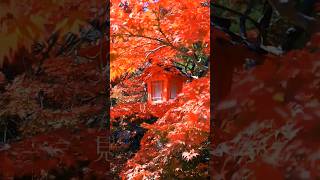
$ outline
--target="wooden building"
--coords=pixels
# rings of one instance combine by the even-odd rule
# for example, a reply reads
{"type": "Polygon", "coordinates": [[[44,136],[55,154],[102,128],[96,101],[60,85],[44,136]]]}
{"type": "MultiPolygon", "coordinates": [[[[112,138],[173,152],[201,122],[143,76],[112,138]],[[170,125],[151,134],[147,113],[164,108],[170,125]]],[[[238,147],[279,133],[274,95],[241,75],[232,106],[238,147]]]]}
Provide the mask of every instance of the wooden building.
{"type": "Polygon", "coordinates": [[[148,103],[156,104],[154,103],[160,103],[172,100],[176,98],[177,96],[181,91],[184,84],[187,80],[188,78],[184,75],[178,70],[174,67],[170,67],[162,68],[161,67],[156,69],[154,67],[152,73],[149,73],[149,75],[146,81],[147,85],[148,101],[148,103]]]}

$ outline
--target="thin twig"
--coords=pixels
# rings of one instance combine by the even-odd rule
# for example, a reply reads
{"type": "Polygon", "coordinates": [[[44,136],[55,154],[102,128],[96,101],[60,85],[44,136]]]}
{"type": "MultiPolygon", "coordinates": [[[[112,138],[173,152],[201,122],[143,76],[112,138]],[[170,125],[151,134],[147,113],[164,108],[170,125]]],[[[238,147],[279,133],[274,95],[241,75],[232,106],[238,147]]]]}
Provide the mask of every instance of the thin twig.
{"type": "Polygon", "coordinates": [[[151,54],[159,50],[164,47],[167,47],[167,45],[162,45],[152,50],[148,51],[148,52],[145,58],[147,59],[149,56],[151,54]]]}
{"type": "Polygon", "coordinates": [[[158,38],[155,38],[147,36],[136,34],[116,34],[113,36],[121,36],[136,37],[143,38],[156,41],[160,42],[161,44],[169,46],[174,49],[182,53],[188,55],[186,56],[191,56],[186,53],[186,52],[179,48],[171,44],[170,43],[158,38]]]}

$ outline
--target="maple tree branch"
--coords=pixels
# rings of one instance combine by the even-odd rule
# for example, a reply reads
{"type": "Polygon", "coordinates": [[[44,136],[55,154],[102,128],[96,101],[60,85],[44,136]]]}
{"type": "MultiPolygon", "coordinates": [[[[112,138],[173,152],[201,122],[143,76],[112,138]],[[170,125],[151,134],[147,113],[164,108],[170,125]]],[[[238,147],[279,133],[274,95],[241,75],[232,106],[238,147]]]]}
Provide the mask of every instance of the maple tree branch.
{"type": "Polygon", "coordinates": [[[208,69],[208,67],[202,64],[198,61],[196,60],[200,58],[195,54],[197,53],[193,53],[195,58],[194,63],[199,67],[200,67],[204,69],[208,69]]]}
{"type": "MultiPolygon", "coordinates": [[[[143,43],[145,44],[138,45],[134,47],[133,47],[130,45],[123,48],[132,48],[132,50],[134,50],[138,48],[142,47],[146,45],[153,44],[149,42],[147,43],[143,43]]],[[[122,51],[122,52],[118,54],[118,56],[122,56],[124,54],[128,52],[126,51],[122,51]]]]}
{"type": "Polygon", "coordinates": [[[157,41],[164,45],[169,46],[175,50],[176,50],[188,56],[191,56],[186,53],[186,52],[170,43],[171,42],[167,42],[158,38],[155,38],[147,36],[137,34],[133,34],[129,33],[131,34],[117,34],[113,36],[121,36],[136,37],[145,38],[151,40],[157,41]]]}
{"type": "Polygon", "coordinates": [[[56,44],[58,40],[59,36],[59,32],[54,32],[56,33],[53,33],[50,37],[47,42],[48,46],[48,47],[44,53],[42,53],[42,57],[39,62],[37,69],[35,73],[37,75],[39,75],[42,69],[42,66],[44,62],[48,57],[49,59],[49,54],[53,48],[56,44]]]}
{"type": "Polygon", "coordinates": [[[211,5],[211,6],[216,8],[225,10],[230,12],[234,14],[249,20],[250,21],[259,29],[259,31],[261,30],[260,25],[260,24],[249,16],[240,12],[234,10],[224,6],[212,2],[211,5]]]}
{"type": "MultiPolygon", "coordinates": [[[[160,18],[160,11],[159,13],[156,20],[157,20],[157,26],[159,31],[162,35],[167,41],[168,43],[172,44],[168,38],[165,34],[161,27],[160,18]]],[[[157,15],[155,12],[154,13],[157,15]]]]}
{"type": "Polygon", "coordinates": [[[193,55],[188,54],[186,51],[179,48],[175,46],[171,43],[158,38],[151,37],[143,35],[138,34],[134,34],[129,31],[127,32],[130,34],[114,34],[114,36],[123,36],[134,37],[145,38],[151,40],[156,41],[164,45],[160,46],[153,50],[150,50],[148,54],[146,56],[147,59],[150,55],[151,54],[160,49],[166,46],[170,47],[186,56],[191,58],[193,63],[197,66],[204,70],[206,70],[209,68],[204,65],[203,65],[196,60],[198,60],[196,54],[191,54],[193,55]]]}
{"type": "Polygon", "coordinates": [[[160,46],[152,50],[148,51],[148,52],[145,58],[147,59],[149,56],[151,54],[159,50],[164,47],[166,47],[166,45],[161,45],[163,46],[160,46]]]}
{"type": "MultiPolygon", "coordinates": [[[[155,38],[151,37],[140,34],[135,34],[133,33],[124,26],[123,25],[124,30],[128,32],[130,34],[115,34],[112,36],[121,36],[136,37],[145,38],[151,40],[157,41],[162,44],[165,45],[169,46],[175,50],[187,56],[191,57],[193,56],[188,55],[185,51],[173,45],[163,32],[160,26],[161,25],[157,26],[160,28],[159,31],[165,38],[168,41],[161,40],[163,39],[155,38]]],[[[159,21],[158,23],[160,23],[159,21]]]]}

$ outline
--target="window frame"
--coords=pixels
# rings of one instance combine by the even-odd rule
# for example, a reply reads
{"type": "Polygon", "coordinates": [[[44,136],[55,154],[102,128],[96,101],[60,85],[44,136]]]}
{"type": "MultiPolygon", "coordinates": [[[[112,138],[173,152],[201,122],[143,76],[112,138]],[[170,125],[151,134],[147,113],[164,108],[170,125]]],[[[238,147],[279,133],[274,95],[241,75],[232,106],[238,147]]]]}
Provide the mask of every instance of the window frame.
{"type": "Polygon", "coordinates": [[[175,99],[177,97],[178,93],[178,87],[177,82],[172,82],[170,85],[170,95],[169,99],[175,99]],[[175,95],[176,96],[172,97],[173,93],[171,92],[173,92],[173,88],[175,88],[175,95]]]}
{"type": "Polygon", "coordinates": [[[163,94],[163,89],[164,81],[162,80],[158,80],[154,81],[151,81],[151,100],[154,101],[162,101],[164,99],[163,94]],[[161,85],[159,87],[160,89],[160,97],[155,97],[155,87],[157,83],[161,85]]]}

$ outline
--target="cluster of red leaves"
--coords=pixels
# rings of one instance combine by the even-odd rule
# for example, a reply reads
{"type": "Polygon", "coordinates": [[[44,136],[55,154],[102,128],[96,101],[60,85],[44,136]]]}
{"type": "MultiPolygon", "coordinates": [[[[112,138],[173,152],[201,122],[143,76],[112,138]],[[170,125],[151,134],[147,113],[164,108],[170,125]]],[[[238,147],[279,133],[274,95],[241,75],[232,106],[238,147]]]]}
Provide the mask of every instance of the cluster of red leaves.
{"type": "Polygon", "coordinates": [[[10,145],[7,145],[6,148],[0,149],[0,178],[6,179],[13,177],[17,178],[30,177],[39,179],[56,178],[60,176],[66,178],[65,174],[69,174],[68,178],[79,177],[87,179],[97,178],[105,178],[108,171],[105,161],[105,157],[99,160],[99,154],[97,154],[97,142],[96,144],[97,137],[106,135],[105,131],[83,127],[74,127],[72,132],[67,129],[63,129],[55,130],[45,134],[38,135],[10,145]]]}
{"type": "Polygon", "coordinates": [[[17,115],[22,122],[20,129],[23,135],[36,134],[40,132],[44,132],[53,128],[68,127],[73,126],[89,116],[88,114],[97,113],[101,108],[103,101],[97,103],[96,99],[102,99],[104,94],[104,84],[100,82],[104,82],[107,77],[97,72],[95,62],[89,62],[81,64],[77,64],[72,58],[52,58],[44,62],[45,74],[32,78],[25,74],[19,76],[10,84],[6,88],[0,99],[0,117],[13,116],[17,115]]]}
{"type": "Polygon", "coordinates": [[[320,35],[316,34],[304,49],[292,51],[281,57],[266,59],[265,64],[247,71],[245,70],[238,73],[234,78],[233,86],[229,96],[216,107],[216,119],[218,126],[214,129],[213,150],[211,159],[214,165],[210,176],[214,178],[230,179],[240,177],[263,179],[271,174],[275,179],[289,179],[293,178],[304,179],[315,179],[320,177],[319,170],[319,141],[320,137],[319,130],[320,125],[319,120],[319,81],[319,65],[318,58],[320,54],[319,49],[320,35]]]}
{"type": "Polygon", "coordinates": [[[150,104],[143,102],[138,102],[134,103],[127,103],[121,104],[111,108],[111,110],[110,115],[112,120],[114,120],[118,118],[122,118],[131,117],[132,121],[142,119],[140,120],[149,119],[153,117],[157,117],[158,118],[163,116],[170,108],[174,107],[175,103],[173,102],[169,102],[158,104],[152,105],[154,104],[150,104]]]}
{"type": "MultiPolygon", "coordinates": [[[[11,142],[0,147],[0,179],[15,178],[34,178],[38,179],[61,178],[82,178],[93,179],[98,176],[102,179],[106,178],[107,167],[105,161],[93,161],[98,159],[96,137],[101,136],[106,136],[105,132],[83,126],[84,122],[91,125],[103,118],[97,117],[104,114],[103,110],[105,90],[106,74],[100,71],[106,62],[102,62],[105,56],[107,41],[98,43],[94,46],[88,43],[81,43],[76,47],[74,57],[50,58],[55,56],[61,45],[65,43],[64,34],[71,33],[79,35],[81,27],[87,27],[92,18],[99,20],[104,17],[107,1],[87,0],[74,1],[70,0],[59,1],[53,0],[44,1],[30,0],[6,0],[0,2],[0,39],[7,42],[0,45],[0,69],[4,65],[13,64],[24,65],[25,74],[19,75],[8,85],[4,77],[0,76],[0,86],[6,85],[0,97],[0,112],[1,134],[7,122],[18,119],[15,123],[18,129],[19,141],[11,142]],[[30,62],[37,62],[39,58],[42,69],[41,73],[31,73],[26,69],[34,65],[30,62]],[[51,49],[51,43],[46,41],[56,33],[60,36],[57,42],[51,49]],[[41,53],[37,55],[32,54],[34,42],[41,46],[41,53]],[[50,49],[49,58],[41,58],[43,52],[50,49]],[[97,57],[94,60],[83,57],[97,57]]],[[[22,72],[12,72],[18,74],[22,72]]],[[[4,69],[10,71],[13,69],[4,69]]]]}
{"type": "Polygon", "coordinates": [[[141,81],[141,78],[139,77],[132,77],[134,78],[127,79],[120,82],[111,89],[111,97],[112,99],[116,99],[116,103],[119,104],[131,103],[136,102],[142,101],[144,97],[145,93],[145,83],[141,81]]]}
{"type": "Polygon", "coordinates": [[[14,54],[22,47],[30,50],[32,44],[36,41],[44,41],[55,32],[59,32],[63,35],[68,32],[79,33],[79,28],[86,23],[91,18],[103,14],[106,6],[106,1],[86,0],[75,1],[71,0],[58,1],[52,0],[43,1],[31,0],[8,0],[0,2],[0,22],[1,26],[0,33],[0,38],[4,43],[0,47],[0,68],[6,56],[12,62],[14,54]]]}
{"type": "Polygon", "coordinates": [[[149,62],[147,62],[143,71],[140,77],[138,78],[142,81],[145,82],[151,77],[160,74],[179,75],[183,75],[174,65],[174,60],[172,59],[161,59],[155,58],[157,59],[150,59],[149,62]]]}
{"type": "Polygon", "coordinates": [[[199,160],[199,157],[203,157],[203,151],[208,148],[207,144],[210,128],[210,106],[209,77],[205,77],[200,79],[195,80],[184,87],[183,91],[178,98],[176,104],[169,109],[166,113],[153,124],[142,123],[142,126],[148,130],[141,141],[141,147],[134,157],[128,161],[121,174],[123,179],[150,178],[150,179],[162,177],[178,177],[182,178],[187,177],[205,177],[209,175],[205,173],[209,165],[199,160]]]}
{"type": "Polygon", "coordinates": [[[195,42],[200,41],[207,44],[206,52],[209,53],[209,32],[210,26],[209,19],[209,6],[203,6],[201,0],[188,0],[172,2],[167,0],[153,1],[145,0],[141,1],[123,0],[112,0],[110,13],[111,27],[111,80],[116,78],[127,72],[133,72],[138,67],[142,65],[148,58],[169,59],[175,58],[181,47],[189,47],[195,42]],[[190,24],[197,24],[197,26],[193,26],[190,24]]]}
{"type": "MultiPolygon", "coordinates": [[[[27,177],[43,179],[55,177],[60,178],[84,177],[88,179],[99,178],[104,179],[108,170],[107,163],[104,156],[100,161],[95,161],[100,157],[97,153],[97,145],[96,140],[98,136],[107,137],[105,130],[100,130],[96,128],[90,128],[83,125],[89,123],[102,121],[104,112],[102,112],[105,101],[105,82],[107,77],[105,73],[98,70],[99,68],[95,60],[89,60],[80,62],[70,57],[62,57],[58,58],[50,58],[44,61],[43,68],[43,72],[37,76],[26,73],[18,76],[9,85],[8,83],[0,97],[0,120],[5,122],[7,117],[18,117],[17,123],[20,139],[0,147],[0,178],[8,178],[13,177],[18,178],[27,177]]],[[[85,55],[92,53],[96,54],[100,46],[92,46],[80,52],[85,55]]]]}

